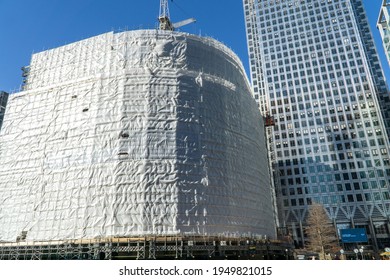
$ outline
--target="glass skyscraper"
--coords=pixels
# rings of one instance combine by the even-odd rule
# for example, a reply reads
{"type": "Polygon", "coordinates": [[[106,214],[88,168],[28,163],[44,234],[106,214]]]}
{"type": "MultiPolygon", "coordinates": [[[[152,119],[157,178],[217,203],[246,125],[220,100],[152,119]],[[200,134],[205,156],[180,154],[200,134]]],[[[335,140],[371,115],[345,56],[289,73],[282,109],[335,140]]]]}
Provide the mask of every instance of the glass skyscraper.
{"type": "Polygon", "coordinates": [[[254,96],[264,116],[272,116],[275,125],[267,128],[270,164],[273,173],[279,210],[280,226],[288,228],[297,244],[302,245],[305,241],[304,227],[309,205],[316,202],[324,205],[330,218],[338,229],[355,228],[365,228],[374,251],[390,245],[390,200],[389,187],[390,171],[388,118],[389,99],[387,87],[372,36],[361,0],[243,0],[250,60],[250,72],[254,96]]]}
{"type": "Polygon", "coordinates": [[[8,93],[4,92],[5,91],[0,91],[0,129],[1,129],[5,112],[7,102],[8,98],[8,93]]]}
{"type": "Polygon", "coordinates": [[[382,39],[385,52],[389,64],[390,66],[390,12],[390,1],[388,0],[383,0],[378,19],[377,26],[380,32],[382,39]]]}

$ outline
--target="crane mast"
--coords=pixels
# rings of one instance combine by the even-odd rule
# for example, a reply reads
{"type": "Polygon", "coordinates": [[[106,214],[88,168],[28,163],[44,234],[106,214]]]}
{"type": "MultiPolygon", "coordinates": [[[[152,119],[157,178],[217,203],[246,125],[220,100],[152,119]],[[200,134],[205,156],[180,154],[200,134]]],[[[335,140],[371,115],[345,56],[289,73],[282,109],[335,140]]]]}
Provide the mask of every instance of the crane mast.
{"type": "Polygon", "coordinates": [[[168,30],[173,31],[174,29],[174,28],[170,20],[169,9],[168,4],[168,0],[160,0],[160,4],[159,23],[159,29],[162,30],[168,30]]]}
{"type": "Polygon", "coordinates": [[[159,19],[158,17],[159,23],[159,29],[161,30],[165,30],[174,31],[175,29],[194,22],[197,21],[193,18],[190,18],[179,22],[177,23],[172,23],[170,19],[169,9],[168,4],[168,0],[160,0],[160,6],[159,19]]]}

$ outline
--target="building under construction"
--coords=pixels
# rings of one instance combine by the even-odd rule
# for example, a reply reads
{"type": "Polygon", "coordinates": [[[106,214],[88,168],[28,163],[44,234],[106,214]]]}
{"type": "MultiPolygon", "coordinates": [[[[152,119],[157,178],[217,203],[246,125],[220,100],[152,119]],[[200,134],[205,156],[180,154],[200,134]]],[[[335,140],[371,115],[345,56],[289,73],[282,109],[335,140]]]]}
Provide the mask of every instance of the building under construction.
{"type": "Polygon", "coordinates": [[[22,92],[10,96],[0,138],[0,257],[4,259],[30,259],[75,258],[80,259],[143,258],[205,258],[244,257],[269,258],[273,254],[287,254],[282,244],[268,241],[276,238],[275,220],[262,118],[251,94],[249,85],[240,61],[232,51],[217,41],[174,31],[154,30],[139,30],[117,33],[111,32],[57,48],[34,54],[30,66],[24,68],[25,83],[22,92]]]}

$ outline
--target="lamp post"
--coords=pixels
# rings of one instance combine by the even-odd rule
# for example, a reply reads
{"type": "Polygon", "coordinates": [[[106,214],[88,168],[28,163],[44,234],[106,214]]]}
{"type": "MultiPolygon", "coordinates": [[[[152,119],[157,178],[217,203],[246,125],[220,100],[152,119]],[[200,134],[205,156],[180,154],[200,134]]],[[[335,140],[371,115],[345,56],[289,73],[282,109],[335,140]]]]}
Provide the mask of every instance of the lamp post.
{"type": "Polygon", "coordinates": [[[363,253],[364,249],[363,245],[359,250],[359,252],[361,253],[362,261],[364,258],[363,253]]]}
{"type": "Polygon", "coordinates": [[[355,248],[354,251],[354,252],[356,256],[356,260],[358,260],[358,254],[359,250],[355,248]]]}
{"type": "Polygon", "coordinates": [[[288,251],[290,251],[286,248],[285,250],[286,254],[286,260],[289,260],[288,251]]]}
{"type": "Polygon", "coordinates": [[[266,248],[267,260],[271,259],[270,258],[269,251],[270,247],[269,246],[270,242],[267,238],[266,240],[266,248]]]}

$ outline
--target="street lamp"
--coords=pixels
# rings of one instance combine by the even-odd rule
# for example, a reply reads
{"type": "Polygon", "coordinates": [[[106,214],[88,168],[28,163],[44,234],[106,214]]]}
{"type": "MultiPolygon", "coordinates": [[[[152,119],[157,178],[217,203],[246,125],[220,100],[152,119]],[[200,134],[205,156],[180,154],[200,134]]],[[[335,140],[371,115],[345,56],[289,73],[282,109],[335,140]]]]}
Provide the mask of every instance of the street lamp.
{"type": "Polygon", "coordinates": [[[339,257],[342,259],[344,259],[343,255],[345,252],[342,248],[340,251],[341,256],[339,257]]]}
{"type": "Polygon", "coordinates": [[[362,260],[364,259],[363,253],[364,249],[363,245],[359,250],[360,254],[361,252],[362,260]]]}
{"type": "Polygon", "coordinates": [[[354,251],[354,252],[356,256],[356,260],[358,260],[358,254],[359,250],[355,248],[354,251]]]}
{"type": "Polygon", "coordinates": [[[267,238],[266,240],[266,248],[267,260],[271,259],[270,258],[269,252],[270,248],[269,246],[270,242],[267,238]]]}
{"type": "Polygon", "coordinates": [[[288,260],[289,259],[288,252],[289,251],[286,247],[285,251],[286,253],[286,260],[288,260]]]}

